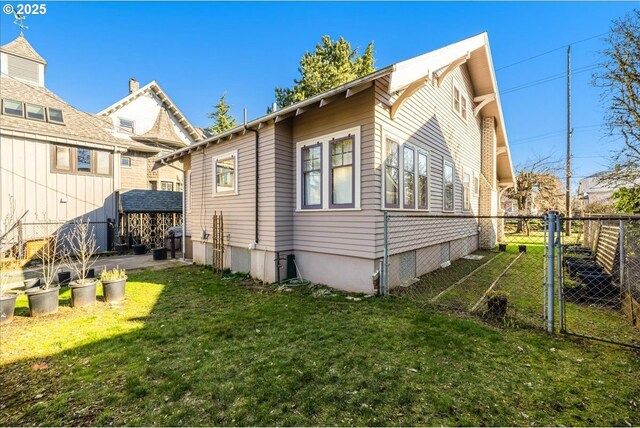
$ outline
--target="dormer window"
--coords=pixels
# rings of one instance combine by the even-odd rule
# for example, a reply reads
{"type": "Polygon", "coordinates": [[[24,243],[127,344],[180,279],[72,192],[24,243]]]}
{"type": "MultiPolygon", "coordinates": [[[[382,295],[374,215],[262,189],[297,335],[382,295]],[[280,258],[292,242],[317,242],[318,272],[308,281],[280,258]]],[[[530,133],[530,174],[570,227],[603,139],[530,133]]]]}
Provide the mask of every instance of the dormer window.
{"type": "Polygon", "coordinates": [[[121,131],[125,133],[132,134],[134,133],[134,126],[135,124],[133,120],[131,120],[120,118],[119,121],[119,127],[121,131]]]}
{"type": "Polygon", "coordinates": [[[7,99],[3,99],[3,114],[13,116],[20,117],[24,117],[23,103],[18,101],[7,99]]]}
{"type": "Polygon", "coordinates": [[[64,121],[63,114],[61,109],[49,108],[48,109],[48,118],[49,122],[62,124],[64,121]]]}
{"type": "Polygon", "coordinates": [[[45,107],[39,105],[29,104],[27,102],[26,107],[26,117],[29,119],[41,121],[45,121],[45,107]]]}

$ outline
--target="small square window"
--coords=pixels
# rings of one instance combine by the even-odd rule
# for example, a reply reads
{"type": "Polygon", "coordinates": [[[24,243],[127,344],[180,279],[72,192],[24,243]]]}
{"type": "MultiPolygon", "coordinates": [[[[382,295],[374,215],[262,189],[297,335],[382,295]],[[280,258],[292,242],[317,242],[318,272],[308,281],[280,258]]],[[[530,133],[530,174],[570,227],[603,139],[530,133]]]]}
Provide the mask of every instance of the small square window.
{"type": "Polygon", "coordinates": [[[38,105],[30,104],[26,104],[26,117],[29,119],[41,121],[45,121],[45,107],[38,105]]]}
{"type": "Polygon", "coordinates": [[[172,182],[165,181],[161,181],[161,190],[164,191],[173,191],[174,187],[174,183],[172,182]]]}
{"type": "Polygon", "coordinates": [[[131,158],[129,157],[121,157],[121,166],[130,167],[131,167],[131,158]]]}
{"type": "Polygon", "coordinates": [[[111,154],[108,152],[100,151],[96,151],[96,174],[105,175],[111,175],[111,154]]]}
{"type": "Polygon", "coordinates": [[[49,108],[48,109],[48,118],[49,122],[58,123],[64,123],[64,121],[63,114],[61,109],[49,108]]]}
{"type": "Polygon", "coordinates": [[[130,134],[134,133],[134,126],[135,124],[133,120],[124,119],[120,118],[119,121],[119,127],[121,131],[130,134]]]}
{"type": "Polygon", "coordinates": [[[91,173],[91,153],[90,149],[77,148],[77,172],[91,173]]]}
{"type": "Polygon", "coordinates": [[[8,115],[20,117],[24,117],[23,103],[21,102],[7,99],[3,99],[3,114],[8,115]]]}

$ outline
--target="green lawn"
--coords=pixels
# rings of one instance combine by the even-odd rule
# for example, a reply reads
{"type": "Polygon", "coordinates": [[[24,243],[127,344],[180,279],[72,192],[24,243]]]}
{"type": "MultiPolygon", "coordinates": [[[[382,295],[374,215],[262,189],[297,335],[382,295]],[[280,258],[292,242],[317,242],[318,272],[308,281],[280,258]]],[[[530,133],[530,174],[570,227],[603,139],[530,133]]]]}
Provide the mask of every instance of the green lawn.
{"type": "MultiPolygon", "coordinates": [[[[205,269],[194,267],[130,275],[125,306],[116,309],[101,303],[90,309],[70,309],[67,292],[63,293],[64,305],[55,317],[36,319],[18,316],[13,324],[1,327],[0,388],[0,419],[3,425],[496,425],[640,425],[640,359],[638,353],[612,346],[552,336],[530,329],[498,329],[470,320],[433,313],[405,298],[349,300],[343,295],[313,298],[308,288],[288,292],[256,287],[249,281],[221,280],[205,269]]],[[[19,301],[18,315],[26,312],[24,296],[19,301]]]]}

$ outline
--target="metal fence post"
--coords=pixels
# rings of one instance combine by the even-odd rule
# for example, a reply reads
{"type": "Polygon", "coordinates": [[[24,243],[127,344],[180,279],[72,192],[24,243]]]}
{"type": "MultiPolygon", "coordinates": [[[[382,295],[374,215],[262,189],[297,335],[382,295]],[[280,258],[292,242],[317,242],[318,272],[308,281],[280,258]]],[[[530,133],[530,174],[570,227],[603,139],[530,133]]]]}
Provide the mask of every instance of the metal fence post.
{"type": "Polygon", "coordinates": [[[383,256],[384,260],[383,264],[384,268],[383,275],[383,280],[381,290],[381,295],[384,296],[388,295],[389,263],[388,237],[388,212],[385,211],[384,216],[384,243],[383,256]]]}
{"type": "Polygon", "coordinates": [[[547,278],[547,330],[550,334],[554,332],[554,301],[555,297],[554,292],[555,270],[555,254],[556,232],[556,215],[555,211],[550,211],[548,215],[549,229],[548,249],[547,253],[548,261],[547,267],[548,271],[547,278]]]}
{"type": "MultiPolygon", "coordinates": [[[[558,307],[559,323],[561,332],[565,332],[564,323],[564,316],[563,287],[563,267],[562,262],[563,254],[562,239],[563,233],[562,235],[563,216],[561,215],[556,219],[557,229],[557,259],[557,285],[558,307]]],[[[571,228],[571,221],[569,220],[564,223],[565,228],[571,228]]]]}

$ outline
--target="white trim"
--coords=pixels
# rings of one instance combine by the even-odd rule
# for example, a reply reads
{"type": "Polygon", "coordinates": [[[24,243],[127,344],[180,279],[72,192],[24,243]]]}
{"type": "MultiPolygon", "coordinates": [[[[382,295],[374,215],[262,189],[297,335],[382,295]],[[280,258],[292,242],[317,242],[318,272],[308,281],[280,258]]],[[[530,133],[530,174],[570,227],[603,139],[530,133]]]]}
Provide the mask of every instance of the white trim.
{"type": "Polygon", "coordinates": [[[473,209],[472,199],[473,193],[472,187],[473,185],[473,176],[470,170],[469,172],[465,171],[469,168],[462,167],[462,212],[471,212],[473,209]],[[465,175],[469,175],[469,196],[468,201],[469,207],[465,208],[464,204],[465,200],[465,175]]]}
{"type": "Polygon", "coordinates": [[[211,162],[212,168],[212,190],[211,197],[218,197],[231,196],[238,195],[238,175],[239,167],[238,150],[236,150],[217,155],[218,156],[213,157],[211,162]],[[216,190],[216,183],[217,179],[216,174],[216,169],[218,160],[230,159],[228,158],[234,158],[234,188],[232,191],[218,192],[216,190]]]}
{"type": "Polygon", "coordinates": [[[465,122],[469,116],[469,110],[470,104],[469,99],[465,96],[466,92],[463,92],[460,85],[456,83],[452,83],[452,90],[451,94],[452,98],[452,109],[456,114],[460,118],[465,122]],[[459,98],[460,109],[459,111],[455,109],[455,93],[456,89],[458,91],[460,99],[459,98]],[[462,104],[463,98],[465,103],[465,118],[462,114],[462,104]]]}
{"type": "Polygon", "coordinates": [[[361,210],[361,135],[360,126],[355,127],[297,142],[295,153],[296,177],[295,181],[296,185],[296,212],[343,211],[361,210]],[[330,194],[329,184],[330,164],[329,160],[330,154],[330,140],[345,137],[350,134],[354,136],[353,156],[354,166],[354,208],[329,208],[330,194]],[[322,147],[322,174],[321,178],[322,186],[322,209],[302,209],[301,191],[302,189],[301,177],[302,166],[300,161],[302,148],[304,147],[318,144],[319,142],[322,147]]]}
{"type": "Polygon", "coordinates": [[[188,170],[186,173],[186,182],[183,191],[184,191],[187,198],[188,198],[186,202],[186,209],[187,213],[191,213],[192,209],[193,200],[192,187],[192,170],[188,170]]]}
{"type": "Polygon", "coordinates": [[[426,200],[427,204],[426,208],[420,208],[419,203],[417,198],[418,196],[419,186],[418,181],[419,177],[418,170],[418,166],[416,163],[416,188],[417,186],[416,195],[416,202],[417,210],[425,212],[431,211],[431,200],[430,202],[431,194],[431,182],[432,184],[431,175],[431,155],[430,150],[426,149],[418,149],[416,157],[417,161],[420,154],[427,156],[427,169],[426,173],[427,181],[427,193],[426,200]]]}
{"type": "Polygon", "coordinates": [[[455,184],[456,180],[456,170],[455,165],[453,162],[443,158],[442,187],[442,212],[455,212],[455,192],[456,188],[455,184]],[[445,209],[446,204],[445,203],[446,194],[445,187],[445,166],[447,165],[451,166],[452,170],[452,195],[453,199],[452,204],[452,210],[445,209]]]}
{"type": "Polygon", "coordinates": [[[132,168],[132,157],[130,156],[121,156],[120,159],[120,167],[125,168],[132,168]],[[127,165],[123,165],[122,162],[124,159],[128,159],[129,160],[129,164],[127,165]]]}
{"type": "Polygon", "coordinates": [[[417,202],[417,149],[412,143],[404,142],[401,146],[400,161],[401,159],[401,172],[400,177],[401,181],[402,205],[399,207],[410,211],[416,211],[418,203],[417,202]],[[413,207],[405,208],[404,203],[404,198],[405,184],[404,180],[405,172],[404,164],[405,158],[404,153],[405,147],[413,152],[413,165],[414,183],[413,187],[414,197],[414,202],[413,207]]]}

